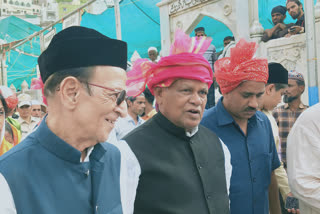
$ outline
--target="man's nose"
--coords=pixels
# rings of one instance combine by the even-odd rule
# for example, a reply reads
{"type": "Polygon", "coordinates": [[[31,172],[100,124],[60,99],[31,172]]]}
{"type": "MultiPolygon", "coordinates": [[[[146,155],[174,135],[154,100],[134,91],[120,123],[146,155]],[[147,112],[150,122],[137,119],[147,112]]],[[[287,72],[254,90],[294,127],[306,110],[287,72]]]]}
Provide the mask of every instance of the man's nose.
{"type": "Polygon", "coordinates": [[[195,94],[192,94],[190,98],[190,102],[196,105],[201,105],[203,101],[203,97],[202,99],[197,93],[193,93],[195,94]]]}
{"type": "Polygon", "coordinates": [[[252,97],[249,101],[249,102],[248,106],[252,108],[256,108],[254,109],[258,108],[259,105],[258,98],[256,96],[252,97]]]}

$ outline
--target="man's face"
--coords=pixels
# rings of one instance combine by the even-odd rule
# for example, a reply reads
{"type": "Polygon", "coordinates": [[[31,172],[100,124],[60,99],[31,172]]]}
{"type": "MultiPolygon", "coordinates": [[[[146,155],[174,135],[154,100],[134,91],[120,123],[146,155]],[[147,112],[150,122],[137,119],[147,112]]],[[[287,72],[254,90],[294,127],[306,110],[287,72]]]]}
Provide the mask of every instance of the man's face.
{"type": "Polygon", "coordinates": [[[204,31],[199,31],[195,33],[196,38],[197,37],[201,37],[206,36],[206,35],[204,31]]]}
{"type": "Polygon", "coordinates": [[[133,102],[129,101],[128,102],[129,105],[128,110],[129,111],[136,115],[137,116],[139,116],[143,114],[145,110],[145,97],[143,96],[138,96],[133,102]]]}
{"type": "Polygon", "coordinates": [[[290,103],[295,100],[299,98],[303,92],[304,90],[304,86],[300,86],[298,85],[296,80],[290,79],[288,79],[288,87],[285,91],[284,98],[284,102],[286,103],[290,103]]]}
{"type": "Polygon", "coordinates": [[[155,95],[155,97],[159,105],[159,109],[162,114],[174,124],[179,127],[183,128],[189,131],[198,126],[201,120],[207,100],[208,84],[197,80],[179,79],[173,83],[170,87],[166,88],[157,88],[155,95]]]}
{"type": "Polygon", "coordinates": [[[297,19],[303,12],[302,7],[302,5],[298,6],[295,2],[290,2],[286,5],[287,9],[287,10],[290,15],[293,19],[297,19]]]}
{"type": "Polygon", "coordinates": [[[274,25],[277,25],[279,23],[283,23],[284,20],[286,16],[281,14],[281,13],[276,12],[272,14],[272,21],[274,25]]]}
{"type": "Polygon", "coordinates": [[[41,118],[41,106],[39,105],[32,105],[31,108],[31,116],[34,117],[41,118]]]}
{"type": "Polygon", "coordinates": [[[25,120],[29,118],[31,115],[31,106],[27,105],[24,105],[20,107],[19,106],[18,110],[20,117],[25,120]]]}
{"type": "Polygon", "coordinates": [[[223,104],[226,109],[231,115],[234,119],[239,121],[242,120],[247,120],[253,116],[257,110],[261,101],[263,95],[265,91],[265,83],[261,82],[251,81],[246,81],[241,83],[238,87],[223,96],[223,104]]]}
{"type": "Polygon", "coordinates": [[[224,40],[224,47],[226,47],[231,41],[232,40],[224,40]]]}
{"type": "MultiPolygon", "coordinates": [[[[89,95],[84,84],[82,84],[81,91],[81,97],[79,101],[79,104],[73,114],[74,121],[82,131],[79,133],[85,133],[87,138],[97,142],[97,143],[106,141],[111,131],[114,127],[114,124],[117,119],[122,113],[122,108],[126,108],[126,103],[122,102],[119,106],[116,105],[116,101],[118,92],[116,92],[98,87],[93,86],[89,86],[91,94],[89,95]]],[[[118,90],[126,90],[126,74],[124,70],[118,67],[106,66],[96,66],[95,70],[92,77],[88,82],[94,84],[118,90]]]]}
{"type": "Polygon", "coordinates": [[[158,55],[156,51],[154,50],[150,50],[148,53],[148,57],[149,55],[150,60],[154,62],[157,58],[158,55]]]}
{"type": "Polygon", "coordinates": [[[264,109],[271,111],[272,110],[280,103],[283,95],[284,95],[286,88],[281,88],[283,89],[276,90],[275,85],[276,84],[271,84],[267,86],[266,87],[266,91],[264,95],[263,96],[264,109]]]}

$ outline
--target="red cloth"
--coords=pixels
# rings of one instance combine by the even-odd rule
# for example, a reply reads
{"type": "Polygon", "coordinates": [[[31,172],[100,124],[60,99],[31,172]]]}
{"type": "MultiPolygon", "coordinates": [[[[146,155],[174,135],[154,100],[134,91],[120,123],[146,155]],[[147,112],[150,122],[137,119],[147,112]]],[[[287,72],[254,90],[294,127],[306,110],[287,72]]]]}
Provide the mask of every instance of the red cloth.
{"type": "Polygon", "coordinates": [[[254,58],[254,55],[257,49],[257,44],[254,42],[247,42],[242,38],[231,51],[230,57],[226,57],[216,61],[214,65],[216,81],[217,81],[220,87],[222,94],[226,94],[234,89],[241,83],[244,81],[254,81],[267,83],[268,77],[268,63],[267,59],[262,59],[254,58]]]}
{"type": "Polygon", "coordinates": [[[42,93],[42,96],[43,102],[46,106],[47,105],[47,101],[45,96],[44,95],[44,85],[42,80],[40,76],[37,80],[37,78],[33,78],[31,82],[31,86],[30,89],[39,90],[41,89],[42,93]]]}
{"type": "Polygon", "coordinates": [[[14,109],[17,105],[18,103],[18,99],[16,95],[17,94],[13,92],[9,87],[5,86],[0,86],[0,92],[4,98],[9,109],[10,110],[14,109]]]}
{"type": "Polygon", "coordinates": [[[175,37],[175,41],[171,47],[170,55],[166,57],[162,57],[158,63],[151,62],[146,59],[138,59],[134,64],[132,70],[127,73],[128,80],[127,81],[127,91],[128,96],[136,96],[142,93],[147,85],[152,95],[154,87],[169,87],[176,79],[187,79],[198,80],[205,83],[208,83],[208,88],[212,85],[213,73],[209,63],[202,55],[206,51],[210,44],[212,39],[204,37],[200,39],[191,38],[180,30],[177,30],[175,37]]]}

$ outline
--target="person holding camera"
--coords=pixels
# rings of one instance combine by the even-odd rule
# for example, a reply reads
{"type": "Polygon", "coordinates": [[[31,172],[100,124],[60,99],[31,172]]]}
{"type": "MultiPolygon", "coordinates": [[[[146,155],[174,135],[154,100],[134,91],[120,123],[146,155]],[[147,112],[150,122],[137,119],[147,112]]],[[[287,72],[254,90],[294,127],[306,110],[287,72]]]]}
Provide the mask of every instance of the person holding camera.
{"type": "Polygon", "coordinates": [[[288,0],[286,4],[286,7],[288,12],[293,19],[297,19],[297,22],[293,25],[295,26],[290,27],[288,31],[289,33],[285,36],[287,37],[301,33],[305,33],[305,21],[303,7],[302,3],[298,0],[288,0]]]}

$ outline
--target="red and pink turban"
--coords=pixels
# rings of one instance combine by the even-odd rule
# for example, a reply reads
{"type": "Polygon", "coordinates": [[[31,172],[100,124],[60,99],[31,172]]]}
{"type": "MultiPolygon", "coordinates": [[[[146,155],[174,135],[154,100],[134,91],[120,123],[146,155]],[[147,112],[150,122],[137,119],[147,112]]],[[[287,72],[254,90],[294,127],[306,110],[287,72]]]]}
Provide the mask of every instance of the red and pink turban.
{"type": "Polygon", "coordinates": [[[222,94],[225,94],[231,91],[244,81],[254,81],[267,83],[268,77],[268,63],[267,59],[260,58],[254,58],[254,56],[258,46],[255,42],[247,42],[242,38],[231,51],[230,57],[226,57],[216,61],[214,65],[216,81],[217,81],[220,87],[222,94]]]}
{"type": "Polygon", "coordinates": [[[185,79],[198,80],[205,83],[210,87],[213,81],[213,73],[210,65],[203,55],[210,45],[212,38],[203,37],[196,39],[195,37],[191,38],[180,30],[177,30],[175,36],[175,40],[172,46],[171,45],[170,55],[166,57],[162,57],[158,63],[153,63],[146,59],[138,59],[134,64],[132,69],[127,74],[128,79],[126,84],[127,86],[128,96],[136,96],[142,93],[147,85],[152,94],[155,87],[169,87],[176,79],[185,79]]]}

